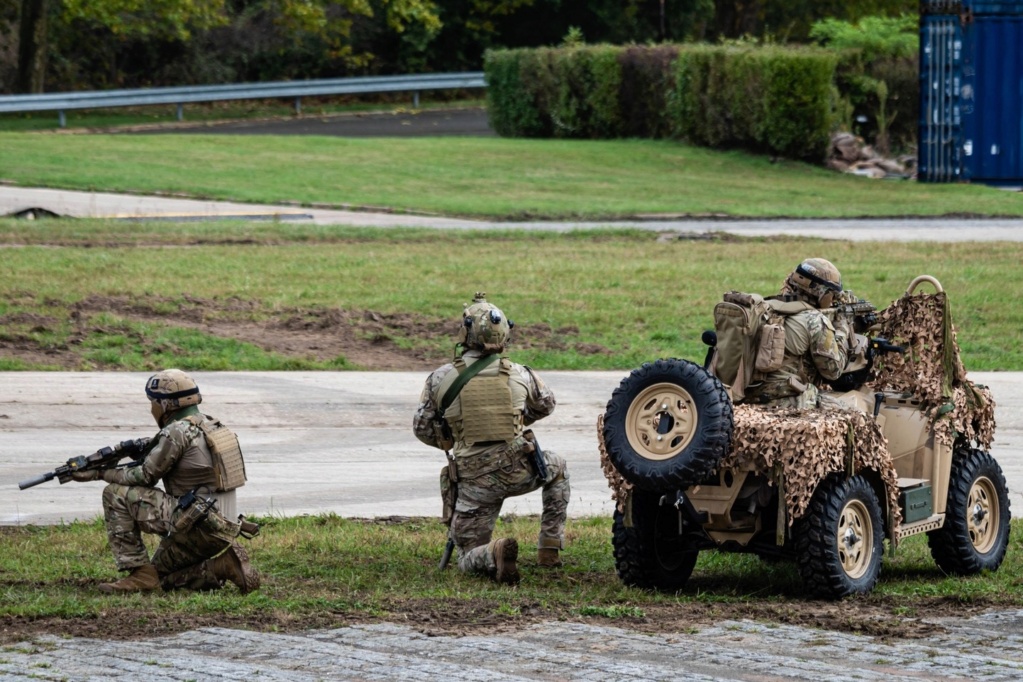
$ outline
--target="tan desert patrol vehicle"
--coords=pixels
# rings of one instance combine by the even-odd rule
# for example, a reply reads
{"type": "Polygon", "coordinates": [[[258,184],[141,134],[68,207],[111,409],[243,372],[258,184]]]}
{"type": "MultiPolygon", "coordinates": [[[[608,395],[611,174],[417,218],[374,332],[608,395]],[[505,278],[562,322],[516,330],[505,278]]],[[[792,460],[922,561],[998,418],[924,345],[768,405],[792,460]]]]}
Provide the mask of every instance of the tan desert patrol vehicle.
{"type": "MultiPolygon", "coordinates": [[[[702,550],[753,552],[765,558],[794,559],[805,585],[816,595],[835,598],[871,591],[880,573],[885,537],[893,547],[909,536],[926,533],[933,560],[945,573],[967,575],[999,568],[1007,549],[1010,515],[1006,483],[1000,467],[988,451],[994,434],[994,402],[988,390],[969,381],[960,360],[946,294],[936,279],[924,275],[913,280],[905,295],[879,314],[865,335],[872,346],[871,365],[834,383],[847,390],[822,392],[835,406],[804,410],[732,403],[728,386],[714,376],[713,345],[703,366],[686,360],[661,359],[633,371],[615,390],[598,425],[603,466],[617,504],[612,532],[617,572],[625,584],[668,591],[683,589],[702,550]],[[936,293],[916,293],[921,284],[934,289],[936,293]]],[[[714,334],[706,333],[704,341],[714,343],[714,334]]]]}

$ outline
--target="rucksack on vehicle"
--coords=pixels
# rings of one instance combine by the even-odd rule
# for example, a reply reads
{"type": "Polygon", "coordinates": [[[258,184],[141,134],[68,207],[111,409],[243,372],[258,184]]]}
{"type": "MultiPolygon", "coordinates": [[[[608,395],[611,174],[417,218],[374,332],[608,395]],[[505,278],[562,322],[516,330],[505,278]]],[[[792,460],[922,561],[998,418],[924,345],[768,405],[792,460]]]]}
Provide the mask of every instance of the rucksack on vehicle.
{"type": "Polygon", "coordinates": [[[715,359],[711,371],[722,382],[733,402],[741,402],[745,397],[747,388],[762,380],[764,376],[781,368],[783,363],[785,342],[784,317],[813,308],[809,304],[799,301],[765,300],[761,295],[732,291],[723,295],[723,300],[714,307],[714,321],[717,338],[715,359]]]}

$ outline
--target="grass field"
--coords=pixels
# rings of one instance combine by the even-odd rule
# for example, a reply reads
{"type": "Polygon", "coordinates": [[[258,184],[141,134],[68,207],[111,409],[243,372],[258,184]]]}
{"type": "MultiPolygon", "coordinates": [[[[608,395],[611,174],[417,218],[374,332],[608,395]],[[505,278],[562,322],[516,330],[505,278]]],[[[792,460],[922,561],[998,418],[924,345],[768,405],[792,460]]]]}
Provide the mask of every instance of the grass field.
{"type": "Polygon", "coordinates": [[[813,166],[736,152],[715,151],[659,140],[574,141],[483,138],[352,139],[308,136],[119,135],[60,135],[29,133],[0,133],[0,179],[25,185],[94,190],[179,193],[191,196],[257,202],[292,202],[338,206],[367,206],[503,219],[575,217],[604,218],[654,214],[771,217],[833,217],[937,215],[1023,215],[1023,204],[1015,194],[982,186],[870,180],[832,172],[813,166]]]}
{"type": "MultiPolygon", "coordinates": [[[[863,243],[785,238],[737,240],[660,240],[646,231],[569,233],[386,231],[264,223],[242,224],[219,223],[191,224],[0,220],[0,243],[20,246],[3,250],[6,276],[0,280],[0,343],[35,344],[40,350],[74,347],[83,354],[80,368],[144,370],[171,363],[193,369],[357,369],[345,358],[270,357],[259,349],[211,336],[176,319],[192,298],[208,301],[201,313],[205,321],[272,323],[287,315],[310,315],[335,309],[414,316],[407,328],[389,331],[388,343],[441,360],[451,354],[454,321],[474,291],[485,290],[519,325],[511,357],[542,369],[626,369],[659,357],[702,358],[701,331],[712,326],[712,306],[730,289],[771,293],[803,257],[820,256],[833,260],[843,272],[846,286],[882,308],[902,293],[912,277],[925,272],[939,278],[950,294],[966,366],[974,370],[1023,370],[1023,350],[1018,342],[1023,312],[1013,299],[1023,287],[1023,243],[863,243]],[[74,307],[88,297],[117,298],[118,309],[102,309],[86,329],[74,307]],[[145,308],[145,320],[127,313],[145,308]]],[[[0,368],[15,369],[46,368],[45,358],[27,363],[0,352],[0,368]]]]}
{"type": "MultiPolygon", "coordinates": [[[[922,535],[903,542],[894,558],[886,556],[880,581],[872,594],[843,601],[841,607],[806,599],[794,565],[762,561],[753,556],[703,552],[689,586],[677,595],[652,593],[624,586],[616,576],[610,541],[610,519],[571,519],[566,532],[565,569],[555,572],[538,570],[535,563],[536,518],[503,518],[496,534],[516,537],[522,546],[523,583],[512,590],[450,569],[445,574],[435,570],[444,541],[444,527],[434,519],[370,522],[325,516],[290,519],[266,518],[261,536],[247,543],[254,562],[263,572],[263,589],[243,597],[231,585],[217,593],[180,592],[108,597],[95,586],[116,576],[101,522],[42,528],[10,528],[0,533],[0,635],[30,631],[60,622],[68,635],[100,618],[111,636],[151,635],[169,629],[185,629],[196,623],[242,624],[263,629],[287,629],[356,621],[396,619],[426,628],[470,629],[498,622],[511,624],[558,618],[614,620],[624,625],[677,628],[689,615],[691,628],[714,618],[737,614],[793,623],[877,633],[897,619],[909,633],[918,617],[972,613],[984,608],[1018,608],[1023,606],[1023,556],[1011,550],[999,571],[965,579],[943,576],[933,563],[922,535]]],[[[1023,525],[1014,523],[1010,545],[1017,548],[1023,539],[1023,525]]]]}

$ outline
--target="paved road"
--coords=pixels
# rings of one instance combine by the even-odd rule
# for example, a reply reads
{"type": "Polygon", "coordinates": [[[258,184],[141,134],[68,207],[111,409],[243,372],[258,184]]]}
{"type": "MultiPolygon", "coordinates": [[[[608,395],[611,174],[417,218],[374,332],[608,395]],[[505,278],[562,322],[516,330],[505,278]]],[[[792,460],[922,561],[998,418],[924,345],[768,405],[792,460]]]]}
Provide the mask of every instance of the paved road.
{"type": "Polygon", "coordinates": [[[724,220],[663,219],[616,221],[575,221],[497,222],[402,214],[181,199],[177,198],[17,187],[0,185],[0,217],[39,207],[62,216],[129,219],[201,219],[208,218],[275,219],[308,223],[382,227],[406,226],[445,229],[516,229],[555,231],[627,227],[688,236],[719,232],[749,237],[784,235],[863,241],[1023,241],[1023,219],[878,219],[724,220]]]}
{"type": "Polygon", "coordinates": [[[286,682],[313,682],[326,679],[401,681],[442,680],[481,682],[537,680],[751,682],[811,681],[846,682],[883,679],[893,682],[984,680],[991,682],[1014,682],[1023,678],[1023,611],[988,614],[966,620],[937,621],[946,632],[923,639],[886,642],[865,636],[746,621],[727,621],[691,632],[652,635],[580,623],[552,622],[506,633],[460,637],[429,637],[401,625],[383,624],[288,634],[273,634],[212,628],[134,642],[46,637],[4,648],[0,655],[0,680],[140,680],[169,682],[259,679],[286,682]]]}
{"type": "MultiPolygon", "coordinates": [[[[194,374],[205,395],[204,409],[223,418],[240,434],[251,482],[239,491],[240,512],[257,515],[291,515],[333,512],[350,518],[391,515],[438,516],[437,476],[444,456],[413,438],[411,420],[426,373],[398,372],[221,372],[194,374]]],[[[20,492],[16,483],[51,469],[68,458],[128,438],[155,432],[142,389],[148,373],[0,372],[0,525],[43,524],[98,516],[102,483],[58,485],[55,481],[20,492]]],[[[610,515],[613,509],[598,459],[595,421],[626,372],[544,372],[559,401],[555,413],[536,427],[544,446],[568,459],[572,486],[571,513],[576,516],[610,515]]],[[[1014,514],[1023,517],[1023,373],[975,373],[969,375],[977,382],[991,386],[997,401],[997,438],[993,452],[1007,474],[1014,514]]],[[[504,510],[519,514],[540,513],[540,492],[509,500],[504,510]]]]}

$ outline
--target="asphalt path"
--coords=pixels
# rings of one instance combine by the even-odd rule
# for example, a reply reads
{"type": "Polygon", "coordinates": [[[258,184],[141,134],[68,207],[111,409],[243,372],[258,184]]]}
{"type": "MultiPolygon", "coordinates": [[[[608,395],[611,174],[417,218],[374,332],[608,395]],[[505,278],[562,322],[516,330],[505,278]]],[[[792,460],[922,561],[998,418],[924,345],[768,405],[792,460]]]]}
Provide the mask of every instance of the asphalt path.
{"type": "Polygon", "coordinates": [[[344,210],[288,205],[273,205],[186,199],[172,197],[75,191],[0,185],[0,217],[42,209],[48,212],[67,217],[143,220],[261,219],[327,225],[492,230],[515,229],[562,232],[581,229],[626,228],[645,229],[663,234],[665,239],[698,237],[716,233],[726,233],[747,237],[794,236],[857,241],[927,241],[950,242],[973,241],[1023,241],[1023,219],[995,218],[961,219],[931,218],[892,219],[761,219],[756,220],[659,218],[612,221],[559,221],[503,222],[359,210],[344,210]]]}
{"type": "MultiPolygon", "coordinates": [[[[426,372],[199,372],[194,375],[204,394],[203,410],[222,419],[238,433],[245,453],[249,483],[238,491],[239,511],[253,515],[293,515],[331,513],[346,517],[439,516],[438,473],[444,462],[443,453],[417,441],[410,428],[426,372]]],[[[20,492],[17,483],[52,469],[74,455],[86,455],[105,445],[156,433],[142,388],[149,373],[87,372],[9,372],[0,376],[0,525],[50,524],[99,516],[101,483],[59,485],[55,480],[20,492]]],[[[613,510],[609,491],[599,465],[596,424],[611,394],[627,372],[548,372],[543,375],[559,400],[553,415],[534,426],[543,446],[567,459],[572,489],[569,511],[572,516],[610,516],[613,510]]],[[[1023,372],[971,372],[970,379],[990,386],[996,399],[997,434],[992,452],[1007,475],[1013,514],[1023,517],[1023,372]]],[[[505,513],[538,514],[542,507],[539,491],[507,501],[505,513]]]]}

